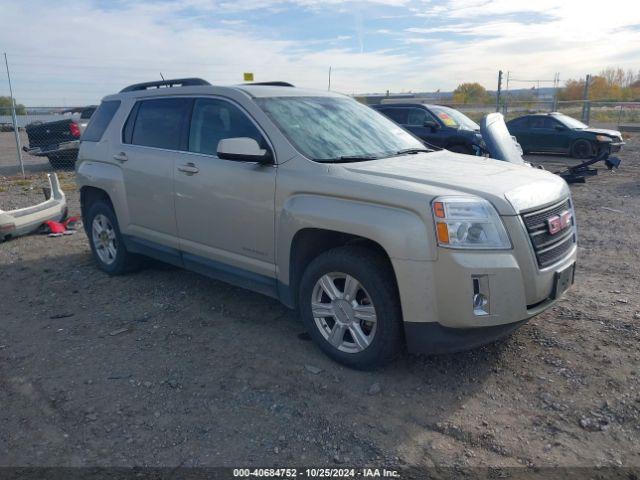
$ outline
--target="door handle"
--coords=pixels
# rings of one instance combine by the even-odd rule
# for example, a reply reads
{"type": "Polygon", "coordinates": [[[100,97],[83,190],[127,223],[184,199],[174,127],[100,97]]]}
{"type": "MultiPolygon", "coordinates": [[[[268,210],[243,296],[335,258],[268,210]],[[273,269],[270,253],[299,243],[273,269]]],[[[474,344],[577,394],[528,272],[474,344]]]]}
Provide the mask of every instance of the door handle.
{"type": "Polygon", "coordinates": [[[196,174],[200,171],[199,170],[195,165],[195,164],[190,162],[184,165],[180,165],[177,169],[179,169],[177,170],[184,173],[188,175],[192,175],[196,174]]]}
{"type": "Polygon", "coordinates": [[[113,159],[114,159],[122,163],[127,161],[128,159],[128,157],[125,152],[120,152],[114,155],[113,154],[113,159]]]}

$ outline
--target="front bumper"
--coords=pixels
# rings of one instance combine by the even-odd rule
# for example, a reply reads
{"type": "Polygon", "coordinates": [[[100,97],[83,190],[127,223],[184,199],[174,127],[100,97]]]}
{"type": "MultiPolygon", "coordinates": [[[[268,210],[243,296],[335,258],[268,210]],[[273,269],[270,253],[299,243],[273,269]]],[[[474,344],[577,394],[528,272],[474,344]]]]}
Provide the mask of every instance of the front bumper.
{"type": "Polygon", "coordinates": [[[517,322],[487,327],[471,328],[449,328],[435,322],[428,323],[410,322],[405,322],[405,333],[408,352],[413,353],[436,354],[453,353],[473,349],[500,339],[510,334],[524,324],[527,320],[517,322]]]}
{"type": "Polygon", "coordinates": [[[622,141],[618,141],[606,142],[596,141],[597,149],[598,154],[603,151],[607,151],[607,149],[609,153],[615,153],[619,152],[626,143],[626,142],[622,141]]]}
{"type": "Polygon", "coordinates": [[[609,144],[610,146],[610,153],[616,153],[620,151],[625,144],[627,142],[622,141],[620,142],[613,142],[609,144]]]}
{"type": "Polygon", "coordinates": [[[507,217],[502,218],[511,238],[513,249],[500,251],[465,251],[439,248],[437,260],[422,262],[392,259],[399,287],[408,350],[415,353],[436,353],[457,351],[475,347],[490,342],[510,333],[527,320],[552,306],[557,300],[555,293],[557,273],[571,267],[576,261],[577,249],[575,245],[557,262],[545,268],[539,267],[527,233],[518,216],[507,217]],[[473,279],[479,279],[489,299],[486,312],[478,313],[474,308],[473,300],[476,286],[473,279]]]}

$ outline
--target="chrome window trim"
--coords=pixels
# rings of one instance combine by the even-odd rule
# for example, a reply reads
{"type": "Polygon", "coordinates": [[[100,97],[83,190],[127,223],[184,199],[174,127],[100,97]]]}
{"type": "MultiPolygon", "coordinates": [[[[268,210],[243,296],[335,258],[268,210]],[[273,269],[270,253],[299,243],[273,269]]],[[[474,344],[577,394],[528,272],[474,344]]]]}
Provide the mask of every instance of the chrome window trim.
{"type": "MultiPolygon", "coordinates": [[[[271,140],[264,130],[244,107],[234,100],[229,98],[214,94],[208,95],[202,94],[198,95],[185,94],[181,95],[167,95],[147,96],[135,98],[120,128],[119,145],[128,147],[145,148],[163,151],[209,157],[224,161],[233,161],[237,163],[250,163],[257,164],[260,162],[238,162],[234,160],[228,160],[222,159],[216,155],[185,150],[175,150],[123,142],[124,129],[131,114],[137,103],[147,100],[178,98],[185,98],[190,100],[205,99],[213,99],[223,101],[231,104],[238,108],[254,125],[263,136],[267,142],[273,156],[273,165],[277,166],[277,153],[271,140]]],[[[191,114],[194,113],[192,108],[191,114]]]]}

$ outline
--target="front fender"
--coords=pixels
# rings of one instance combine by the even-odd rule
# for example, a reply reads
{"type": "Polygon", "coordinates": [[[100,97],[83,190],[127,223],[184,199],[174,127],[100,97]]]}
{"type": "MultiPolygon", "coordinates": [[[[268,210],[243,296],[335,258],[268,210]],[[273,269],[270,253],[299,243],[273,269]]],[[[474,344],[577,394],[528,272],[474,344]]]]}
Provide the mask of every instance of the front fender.
{"type": "Polygon", "coordinates": [[[281,283],[289,284],[289,265],[292,240],[297,232],[306,228],[322,229],[359,236],[378,243],[392,259],[423,261],[434,260],[436,255],[434,242],[430,241],[431,236],[422,218],[414,212],[378,204],[366,203],[348,199],[307,194],[300,194],[287,199],[280,213],[277,228],[277,255],[278,277],[281,283]]]}
{"type": "MultiPolygon", "coordinates": [[[[306,228],[327,230],[359,236],[375,242],[381,246],[390,258],[394,271],[400,294],[401,305],[404,321],[434,321],[437,317],[433,290],[428,287],[433,284],[433,262],[436,258],[435,234],[418,214],[411,211],[379,204],[367,203],[344,198],[305,194],[290,197],[285,203],[278,217],[277,230],[277,272],[279,285],[291,285],[290,264],[291,246],[296,233],[306,228]]],[[[292,298],[287,302],[286,295],[281,295],[284,302],[291,305],[295,303],[292,298]]]]}

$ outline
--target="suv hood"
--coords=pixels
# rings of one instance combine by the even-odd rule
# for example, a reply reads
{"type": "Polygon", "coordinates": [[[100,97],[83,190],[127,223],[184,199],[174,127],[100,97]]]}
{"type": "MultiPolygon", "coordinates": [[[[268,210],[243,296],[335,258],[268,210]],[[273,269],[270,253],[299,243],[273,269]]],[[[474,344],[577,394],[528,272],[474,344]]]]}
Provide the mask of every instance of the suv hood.
{"type": "Polygon", "coordinates": [[[399,182],[403,183],[402,187],[432,195],[457,194],[465,193],[485,198],[493,204],[501,215],[513,215],[526,210],[554,202],[569,195],[569,190],[565,181],[558,176],[543,170],[482,157],[459,154],[443,150],[436,152],[401,156],[371,161],[341,165],[347,170],[358,175],[381,177],[388,180],[387,185],[393,188],[399,182]]]}

